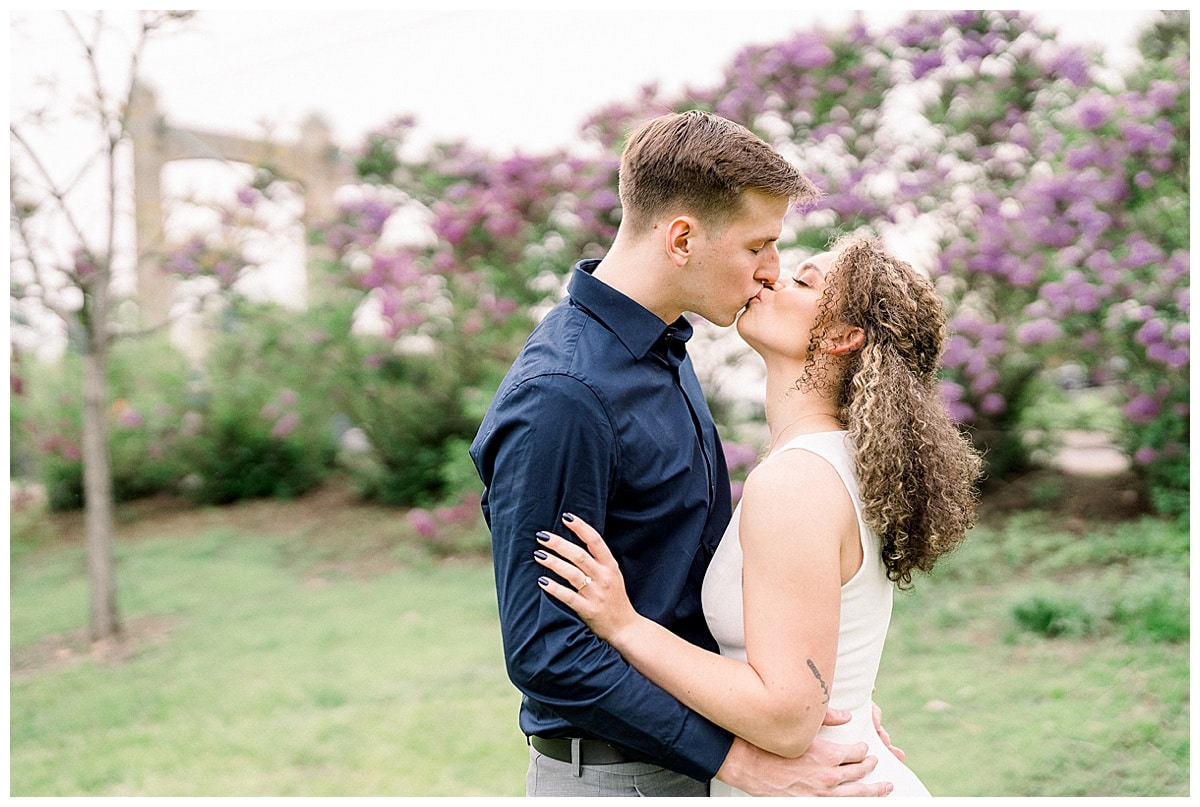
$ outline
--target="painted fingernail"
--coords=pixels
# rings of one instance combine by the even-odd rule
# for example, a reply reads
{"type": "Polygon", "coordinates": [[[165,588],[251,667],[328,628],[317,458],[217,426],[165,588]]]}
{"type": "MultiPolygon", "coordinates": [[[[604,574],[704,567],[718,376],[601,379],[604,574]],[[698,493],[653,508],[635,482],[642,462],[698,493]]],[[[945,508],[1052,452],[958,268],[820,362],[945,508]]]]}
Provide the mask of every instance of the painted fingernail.
{"type": "Polygon", "coordinates": [[[545,542],[549,541],[551,537],[550,534],[545,531],[538,531],[535,536],[541,541],[545,542]]]}
{"type": "Polygon", "coordinates": [[[542,560],[547,559],[548,555],[545,551],[538,549],[533,553],[535,558],[542,560]]]}
{"type": "Polygon", "coordinates": [[[570,513],[563,513],[562,520],[569,523],[575,521],[575,516],[570,513]]]}
{"type": "Polygon", "coordinates": [[[544,576],[538,578],[538,584],[543,587],[547,586],[550,582],[548,578],[544,576]]]}

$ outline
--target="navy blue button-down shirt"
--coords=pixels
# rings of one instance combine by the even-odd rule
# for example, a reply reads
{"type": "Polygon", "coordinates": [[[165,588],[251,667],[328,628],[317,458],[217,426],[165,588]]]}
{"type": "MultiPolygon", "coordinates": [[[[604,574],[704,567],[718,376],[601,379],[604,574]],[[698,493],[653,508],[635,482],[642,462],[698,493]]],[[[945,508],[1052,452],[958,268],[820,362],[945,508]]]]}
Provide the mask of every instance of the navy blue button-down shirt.
{"type": "Polygon", "coordinates": [[[731,516],[729,478],[719,438],[685,347],[693,329],[684,317],[669,326],[642,306],[592,276],[596,260],[577,264],[564,299],[539,323],[500,386],[469,451],[485,485],[481,508],[491,531],[502,635],[509,677],[523,694],[519,725],[528,736],[602,738],[637,757],[702,780],[713,777],[732,744],[732,735],[690,710],[634,670],[608,644],[595,637],[575,614],[542,591],[536,580],[546,571],[533,560],[539,529],[572,537],[559,520],[562,512],[576,513],[602,532],[619,563],[635,609],[693,643],[716,650],[703,617],[700,594],[703,575],[731,516]]]}

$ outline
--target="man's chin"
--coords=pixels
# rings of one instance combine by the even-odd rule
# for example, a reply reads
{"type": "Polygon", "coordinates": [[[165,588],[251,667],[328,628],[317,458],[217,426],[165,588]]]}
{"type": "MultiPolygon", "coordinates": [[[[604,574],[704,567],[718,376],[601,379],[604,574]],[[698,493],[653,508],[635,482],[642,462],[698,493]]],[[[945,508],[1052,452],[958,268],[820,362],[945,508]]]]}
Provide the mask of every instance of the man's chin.
{"type": "Polygon", "coordinates": [[[733,320],[735,322],[740,322],[742,318],[750,309],[751,303],[753,300],[749,302],[748,301],[747,305],[740,309],[736,314],[733,320]]]}
{"type": "Polygon", "coordinates": [[[727,316],[718,317],[705,315],[694,311],[689,312],[690,316],[694,318],[703,320],[718,327],[728,327],[734,323],[740,315],[744,309],[738,309],[740,310],[727,316]]]}

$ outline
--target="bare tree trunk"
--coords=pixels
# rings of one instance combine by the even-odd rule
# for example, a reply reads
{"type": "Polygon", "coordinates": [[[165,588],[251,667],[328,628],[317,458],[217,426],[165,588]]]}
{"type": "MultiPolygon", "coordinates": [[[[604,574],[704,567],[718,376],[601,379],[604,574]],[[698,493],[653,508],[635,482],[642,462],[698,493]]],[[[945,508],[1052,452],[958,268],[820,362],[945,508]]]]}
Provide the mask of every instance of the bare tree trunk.
{"type": "MultiPolygon", "coordinates": [[[[104,313],[98,313],[100,322],[92,321],[83,363],[83,458],[87,564],[90,587],[90,608],[89,637],[93,643],[117,637],[121,629],[117,612],[114,543],[114,512],[106,412],[108,398],[107,381],[108,344],[104,336],[104,313]]],[[[92,313],[103,312],[108,301],[97,300],[92,313]]],[[[96,294],[107,296],[107,282],[102,282],[96,294]]]]}
{"type": "MultiPolygon", "coordinates": [[[[102,11],[86,16],[64,13],[65,24],[75,38],[92,77],[91,98],[83,98],[85,110],[105,142],[106,150],[94,154],[80,167],[79,176],[97,166],[107,180],[104,196],[92,200],[74,184],[60,185],[21,127],[10,120],[10,138],[22,151],[22,163],[10,159],[10,217],[36,280],[25,291],[53,287],[60,273],[83,294],[83,309],[76,311],[58,305],[52,298],[39,291],[36,298],[80,336],[83,344],[83,424],[82,447],[87,564],[90,593],[89,635],[93,643],[114,639],[122,632],[117,613],[113,487],[108,442],[108,349],[115,336],[109,329],[112,262],[115,252],[118,215],[118,150],[131,139],[127,121],[137,93],[142,53],[149,36],[167,26],[191,19],[193,11],[138,11],[137,30],[129,55],[129,67],[124,92],[116,93],[103,79],[109,67],[96,58],[110,35],[129,45],[119,27],[109,27],[102,11]],[[44,215],[51,221],[57,216],[66,224],[75,246],[73,263],[63,264],[50,253],[45,260],[31,235],[30,221],[48,208],[44,215]],[[100,250],[88,247],[92,239],[75,214],[76,198],[93,209],[102,204],[106,228],[100,250]],[[17,186],[34,189],[31,200],[15,203],[17,186]]],[[[10,271],[10,294],[18,298],[19,285],[13,284],[10,271]]]]}

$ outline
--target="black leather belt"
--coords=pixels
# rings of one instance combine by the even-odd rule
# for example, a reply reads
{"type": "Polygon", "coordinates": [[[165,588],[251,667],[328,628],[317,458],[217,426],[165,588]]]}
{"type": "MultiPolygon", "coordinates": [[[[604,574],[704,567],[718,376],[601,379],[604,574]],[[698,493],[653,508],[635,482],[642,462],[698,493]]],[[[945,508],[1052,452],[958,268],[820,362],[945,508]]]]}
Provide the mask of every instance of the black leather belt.
{"type": "Polygon", "coordinates": [[[550,739],[534,735],[529,737],[530,743],[534,749],[548,757],[559,761],[584,765],[608,765],[636,761],[620,750],[601,740],[560,738],[550,739]],[[572,757],[572,747],[573,743],[578,743],[578,759],[572,757]]]}

